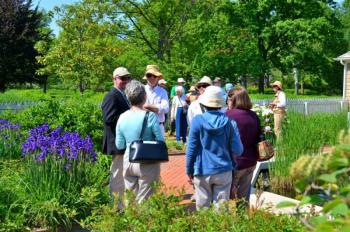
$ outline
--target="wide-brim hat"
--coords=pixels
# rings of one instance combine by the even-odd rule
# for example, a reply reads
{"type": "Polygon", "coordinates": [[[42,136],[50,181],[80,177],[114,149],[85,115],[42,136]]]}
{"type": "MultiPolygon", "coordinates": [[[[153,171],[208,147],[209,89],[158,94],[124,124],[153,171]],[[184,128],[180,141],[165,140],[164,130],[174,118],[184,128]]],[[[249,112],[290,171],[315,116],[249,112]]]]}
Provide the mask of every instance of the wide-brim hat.
{"type": "Polygon", "coordinates": [[[201,84],[205,84],[212,85],[212,79],[211,81],[210,77],[206,76],[203,76],[200,81],[196,84],[196,87],[201,84]]]}
{"type": "Polygon", "coordinates": [[[162,79],[158,81],[158,84],[167,84],[167,82],[163,79],[162,79]]]}
{"type": "Polygon", "coordinates": [[[282,87],[282,83],[280,81],[276,81],[270,85],[273,87],[276,86],[280,89],[282,90],[283,88],[282,87]]]}
{"type": "Polygon", "coordinates": [[[147,79],[147,74],[151,74],[157,77],[162,78],[163,76],[163,75],[160,71],[159,67],[156,65],[147,65],[146,67],[146,71],[143,79],[147,79]]]}
{"type": "Polygon", "coordinates": [[[207,87],[203,95],[199,98],[199,102],[203,105],[207,107],[216,108],[220,108],[224,107],[225,103],[225,101],[222,89],[220,87],[216,86],[210,86],[208,87],[207,87]]]}

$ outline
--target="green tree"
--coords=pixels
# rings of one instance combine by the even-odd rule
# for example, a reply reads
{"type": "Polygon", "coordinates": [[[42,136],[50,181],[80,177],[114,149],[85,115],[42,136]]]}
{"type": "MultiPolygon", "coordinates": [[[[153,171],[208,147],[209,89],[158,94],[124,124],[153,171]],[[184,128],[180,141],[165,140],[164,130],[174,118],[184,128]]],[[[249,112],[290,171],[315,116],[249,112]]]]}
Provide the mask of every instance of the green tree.
{"type": "Polygon", "coordinates": [[[122,26],[117,18],[111,16],[110,10],[112,7],[109,1],[104,1],[86,0],[79,3],[65,5],[61,8],[55,8],[56,14],[60,17],[57,23],[61,29],[57,39],[53,40],[53,45],[45,56],[41,59],[41,63],[46,65],[40,72],[46,74],[54,74],[63,81],[67,85],[76,86],[82,94],[88,87],[97,90],[101,89],[101,86],[108,78],[117,64],[116,60],[122,51],[118,37],[118,33],[122,26]]]}
{"type": "Polygon", "coordinates": [[[42,15],[37,8],[32,9],[32,1],[16,0],[2,0],[0,3],[0,91],[4,91],[9,84],[18,83],[34,82],[38,80],[35,73],[38,66],[35,57],[37,53],[34,47],[35,43],[40,40],[42,35],[38,30],[42,23],[42,15]]]}

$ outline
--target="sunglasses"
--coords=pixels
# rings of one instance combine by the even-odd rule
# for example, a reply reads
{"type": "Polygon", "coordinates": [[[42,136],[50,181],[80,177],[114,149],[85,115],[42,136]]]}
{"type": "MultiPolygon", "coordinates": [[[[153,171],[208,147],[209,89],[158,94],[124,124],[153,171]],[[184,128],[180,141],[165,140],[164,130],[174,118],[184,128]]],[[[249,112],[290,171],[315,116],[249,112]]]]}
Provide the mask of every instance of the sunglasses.
{"type": "Polygon", "coordinates": [[[205,85],[198,85],[197,87],[198,89],[202,88],[206,88],[210,85],[203,84],[205,85]]]}
{"type": "Polygon", "coordinates": [[[156,78],[158,77],[152,74],[148,73],[147,75],[146,73],[146,78],[156,78]]]}
{"type": "Polygon", "coordinates": [[[116,77],[119,79],[123,81],[127,81],[131,79],[131,77],[129,76],[123,76],[119,77],[116,77]]]}

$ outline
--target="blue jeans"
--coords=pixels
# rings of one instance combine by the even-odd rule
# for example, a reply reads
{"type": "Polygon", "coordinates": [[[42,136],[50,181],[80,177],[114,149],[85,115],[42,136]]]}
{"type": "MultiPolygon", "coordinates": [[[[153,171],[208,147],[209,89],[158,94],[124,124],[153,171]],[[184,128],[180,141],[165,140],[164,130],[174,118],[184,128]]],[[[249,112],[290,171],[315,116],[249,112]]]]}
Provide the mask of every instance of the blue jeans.
{"type": "Polygon", "coordinates": [[[183,113],[183,107],[178,107],[177,109],[175,122],[176,132],[176,140],[179,141],[181,136],[182,138],[183,143],[186,143],[187,126],[187,120],[186,115],[187,114],[183,113]]]}

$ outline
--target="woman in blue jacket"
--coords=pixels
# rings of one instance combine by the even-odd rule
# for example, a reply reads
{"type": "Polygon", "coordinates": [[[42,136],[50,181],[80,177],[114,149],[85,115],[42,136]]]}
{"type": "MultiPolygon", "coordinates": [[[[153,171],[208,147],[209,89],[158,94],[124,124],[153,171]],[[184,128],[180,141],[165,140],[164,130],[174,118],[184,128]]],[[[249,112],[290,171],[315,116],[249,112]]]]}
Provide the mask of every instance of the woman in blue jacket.
{"type": "Polygon", "coordinates": [[[208,208],[212,202],[218,208],[220,203],[229,200],[232,180],[232,171],[235,166],[235,156],[240,156],[243,151],[243,146],[241,142],[239,132],[235,121],[229,119],[221,110],[224,105],[224,100],[221,88],[214,86],[208,87],[199,101],[205,111],[202,115],[198,115],[193,118],[189,134],[188,144],[186,152],[186,171],[190,182],[194,184],[196,195],[196,206],[198,210],[203,207],[208,208]]]}

